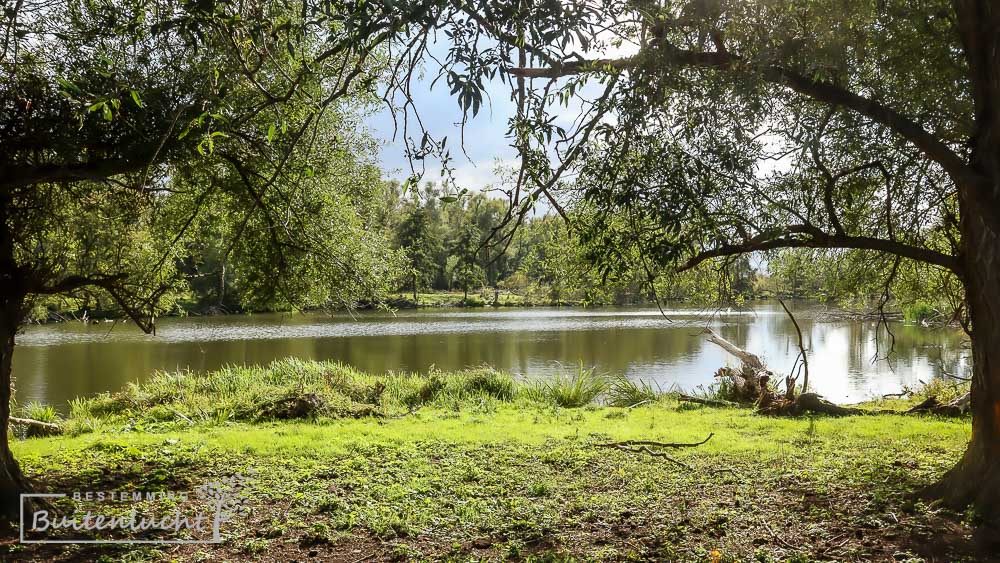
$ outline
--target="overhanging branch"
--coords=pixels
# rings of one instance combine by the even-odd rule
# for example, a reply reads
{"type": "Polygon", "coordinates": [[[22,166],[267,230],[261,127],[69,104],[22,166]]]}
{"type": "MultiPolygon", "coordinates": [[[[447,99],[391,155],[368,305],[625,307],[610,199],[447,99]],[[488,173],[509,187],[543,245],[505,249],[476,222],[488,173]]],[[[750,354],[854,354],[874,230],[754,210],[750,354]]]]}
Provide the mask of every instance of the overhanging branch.
{"type": "Polygon", "coordinates": [[[100,275],[90,276],[74,275],[68,276],[52,284],[46,285],[34,285],[29,288],[30,293],[41,295],[53,295],[72,292],[85,287],[98,287],[107,289],[122,282],[127,278],[127,274],[120,273],[118,274],[100,275]]]}
{"type": "Polygon", "coordinates": [[[50,182],[90,180],[100,181],[116,175],[142,170],[150,162],[149,158],[138,157],[127,159],[107,159],[71,164],[50,164],[34,166],[12,166],[0,168],[0,188],[7,188],[15,186],[24,186],[50,182]]]}
{"type": "Polygon", "coordinates": [[[848,108],[888,128],[914,144],[930,159],[940,164],[957,183],[961,180],[963,184],[979,184],[980,177],[967,163],[946,144],[909,118],[893,109],[830,82],[815,80],[778,65],[756,64],[727,52],[702,52],[680,49],[666,42],[631,57],[624,58],[571,61],[545,68],[512,68],[510,74],[527,78],[556,78],[588,72],[614,72],[655,62],[677,67],[708,68],[742,74],[757,73],[768,82],[785,86],[816,101],[848,108]]]}
{"type": "Polygon", "coordinates": [[[699,253],[683,264],[677,271],[686,271],[709,259],[738,255],[781,248],[824,248],[829,249],[840,248],[878,251],[942,267],[959,274],[961,267],[959,261],[953,256],[928,249],[909,245],[894,241],[870,237],[835,235],[830,235],[807,225],[791,225],[786,227],[758,235],[739,243],[722,245],[699,253]]]}

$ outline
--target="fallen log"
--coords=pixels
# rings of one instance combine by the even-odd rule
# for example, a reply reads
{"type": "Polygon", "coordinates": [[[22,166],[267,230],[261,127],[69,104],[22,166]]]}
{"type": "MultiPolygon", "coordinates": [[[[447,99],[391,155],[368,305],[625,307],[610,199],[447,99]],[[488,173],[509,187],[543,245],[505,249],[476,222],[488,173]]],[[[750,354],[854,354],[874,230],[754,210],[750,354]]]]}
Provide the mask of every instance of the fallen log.
{"type": "Polygon", "coordinates": [[[738,403],[730,401],[715,399],[710,399],[694,396],[683,394],[678,394],[677,399],[682,402],[688,402],[710,406],[719,407],[736,407],[740,406],[738,403]]]}
{"type": "Polygon", "coordinates": [[[948,403],[942,403],[934,396],[929,397],[920,403],[903,412],[907,414],[931,414],[954,417],[961,416],[967,413],[971,405],[971,393],[967,392],[962,396],[948,403]]]}
{"type": "Polygon", "coordinates": [[[962,416],[970,410],[972,396],[968,393],[948,403],[942,403],[935,397],[930,397],[907,411],[872,410],[843,406],[831,402],[816,393],[806,392],[794,397],[791,390],[780,396],[768,384],[771,374],[758,356],[747,351],[726,340],[713,330],[706,328],[702,333],[707,335],[707,340],[719,346],[742,362],[742,368],[738,370],[727,367],[720,368],[715,375],[716,378],[730,380],[734,386],[733,397],[737,399],[736,403],[711,399],[704,399],[687,395],[679,395],[679,400],[715,406],[745,406],[754,405],[761,414],[795,416],[809,413],[835,416],[898,414],[933,414],[943,416],[962,416]]]}
{"type": "Polygon", "coordinates": [[[763,361],[757,356],[733,344],[727,340],[710,328],[706,328],[703,333],[708,335],[707,340],[719,346],[741,361],[746,366],[758,371],[766,371],[763,361]]]}
{"type": "Polygon", "coordinates": [[[707,335],[707,340],[718,346],[741,361],[741,367],[738,369],[727,367],[720,368],[713,377],[729,382],[732,387],[730,395],[735,402],[745,405],[755,404],[759,407],[769,408],[776,398],[770,384],[772,373],[766,369],[764,363],[758,356],[743,349],[730,342],[714,331],[707,328],[702,333],[707,335]]]}
{"type": "Polygon", "coordinates": [[[866,411],[858,408],[841,406],[828,401],[816,393],[803,393],[798,395],[790,405],[784,407],[788,414],[798,415],[810,412],[818,414],[824,414],[834,416],[842,416],[866,414],[866,411]]]}
{"type": "Polygon", "coordinates": [[[33,419],[10,417],[8,422],[26,427],[26,434],[30,437],[55,435],[62,434],[63,430],[61,426],[57,424],[40,421],[33,419]]]}

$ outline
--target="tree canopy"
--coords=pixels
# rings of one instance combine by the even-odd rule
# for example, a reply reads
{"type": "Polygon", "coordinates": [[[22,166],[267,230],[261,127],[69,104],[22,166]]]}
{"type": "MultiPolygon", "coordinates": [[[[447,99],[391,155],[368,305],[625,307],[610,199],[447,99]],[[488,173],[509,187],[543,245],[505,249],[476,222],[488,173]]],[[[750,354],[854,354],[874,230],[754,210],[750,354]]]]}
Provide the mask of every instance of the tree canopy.
{"type": "Polygon", "coordinates": [[[190,235],[211,230],[219,260],[238,263],[247,302],[321,305],[331,302],[348,303],[379,292],[377,280],[389,279],[393,256],[380,233],[364,228],[372,219],[364,211],[378,194],[380,178],[373,163],[374,143],[359,132],[353,112],[372,102],[352,81],[364,68],[368,82],[377,79],[381,68],[363,55],[322,51],[314,33],[305,33],[303,15],[290,5],[262,2],[223,7],[194,3],[104,2],[23,2],[7,15],[2,94],[11,101],[0,119],[0,173],[10,255],[29,295],[104,292],[143,326],[169,303],[162,302],[182,277],[177,268],[190,235]]]}
{"type": "Polygon", "coordinates": [[[385,68],[371,50],[351,47],[355,32],[336,21],[330,4],[305,10],[301,4],[285,2],[208,2],[125,0],[68,1],[23,0],[5,5],[1,23],[0,135],[0,473],[1,510],[12,514],[25,484],[8,448],[7,431],[11,392],[11,364],[16,332],[32,302],[43,297],[89,295],[112,301],[145,331],[154,331],[154,317],[170,307],[170,299],[199,271],[197,244],[208,245],[218,265],[234,264],[242,301],[255,306],[351,305],[360,299],[378,300],[392,284],[399,261],[383,232],[370,228],[376,220],[371,204],[379,197],[380,177],[373,165],[373,142],[357,129],[356,112],[371,103],[371,85],[382,78],[385,68]]]}

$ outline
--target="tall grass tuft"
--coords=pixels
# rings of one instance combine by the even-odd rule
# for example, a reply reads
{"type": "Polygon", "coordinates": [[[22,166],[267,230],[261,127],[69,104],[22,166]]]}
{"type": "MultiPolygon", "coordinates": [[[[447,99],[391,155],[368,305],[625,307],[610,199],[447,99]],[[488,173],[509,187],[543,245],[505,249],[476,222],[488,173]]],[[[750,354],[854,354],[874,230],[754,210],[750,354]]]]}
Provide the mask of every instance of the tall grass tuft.
{"type": "Polygon", "coordinates": [[[41,422],[57,424],[61,421],[61,417],[54,407],[50,405],[45,405],[39,402],[31,401],[26,404],[21,410],[21,414],[24,418],[36,420],[41,422]]]}
{"type": "MultiPolygon", "coordinates": [[[[121,391],[72,401],[70,418],[74,432],[82,433],[119,425],[141,424],[147,428],[186,427],[197,424],[216,425],[272,419],[297,418],[309,419],[395,416],[427,406],[449,410],[470,409],[495,409],[501,402],[530,401],[572,408],[591,404],[609,389],[608,378],[580,365],[573,373],[568,371],[547,382],[519,383],[511,374],[486,366],[448,372],[432,369],[426,374],[389,373],[373,375],[339,363],[285,359],[263,366],[227,366],[211,372],[160,372],[144,382],[131,384],[121,391]]],[[[620,381],[613,386],[612,403],[631,405],[657,395],[647,384],[627,386],[620,381]]]]}
{"type": "MultiPolygon", "coordinates": [[[[62,425],[63,419],[53,406],[31,401],[23,407],[19,409],[21,417],[34,420],[45,423],[62,425]]],[[[35,425],[26,425],[23,429],[23,436],[28,438],[33,437],[42,437],[60,433],[60,430],[55,430],[35,425]]]]}
{"type": "Polygon", "coordinates": [[[473,393],[482,393],[501,401],[510,401],[515,397],[517,385],[512,376],[504,372],[497,371],[490,368],[482,368],[468,372],[468,378],[465,385],[468,390],[473,393]]]}
{"type": "Polygon", "coordinates": [[[657,401],[662,394],[658,389],[654,389],[649,383],[642,381],[635,382],[627,378],[623,375],[619,375],[610,381],[607,392],[607,405],[617,407],[633,407],[638,405],[657,401]]]}
{"type": "Polygon", "coordinates": [[[545,394],[560,407],[569,408],[577,408],[590,404],[602,394],[608,387],[607,378],[599,374],[595,374],[594,368],[584,368],[582,364],[569,376],[559,375],[544,385],[545,394]]]}

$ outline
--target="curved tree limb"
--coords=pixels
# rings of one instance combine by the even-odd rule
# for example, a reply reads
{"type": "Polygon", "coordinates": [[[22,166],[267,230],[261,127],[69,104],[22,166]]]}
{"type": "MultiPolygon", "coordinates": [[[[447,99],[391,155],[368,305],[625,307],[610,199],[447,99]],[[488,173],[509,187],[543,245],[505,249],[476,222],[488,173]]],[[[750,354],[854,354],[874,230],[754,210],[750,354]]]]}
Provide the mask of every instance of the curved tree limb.
{"type": "Polygon", "coordinates": [[[942,166],[954,180],[963,184],[978,185],[983,183],[981,175],[966,163],[952,148],[907,116],[874,100],[850,91],[833,83],[809,78],[790,69],[774,64],[756,64],[728,52],[704,52],[681,49],[668,43],[662,43],[655,47],[648,47],[636,55],[624,58],[571,61],[545,68],[512,68],[509,73],[528,78],[556,78],[588,72],[609,72],[638,67],[652,61],[670,66],[703,68],[742,73],[756,72],[767,82],[785,86],[816,101],[848,108],[888,128],[914,144],[929,158],[942,166]]]}
{"type": "MultiPolygon", "coordinates": [[[[800,355],[804,369],[804,378],[802,390],[804,394],[808,388],[809,372],[807,353],[804,344],[802,332],[794,316],[785,304],[783,300],[779,299],[778,301],[792,322],[796,331],[798,339],[798,346],[800,351],[800,355]]],[[[794,384],[796,377],[789,376],[787,393],[789,398],[794,394],[794,384]]]]}
{"type": "Polygon", "coordinates": [[[607,447],[630,446],[649,446],[669,448],[679,448],[696,447],[706,443],[715,435],[711,432],[705,439],[699,442],[689,443],[669,443],[646,440],[629,440],[618,442],[595,444],[595,447],[607,447]]]}
{"type": "Polygon", "coordinates": [[[722,245],[699,253],[679,267],[678,271],[688,270],[709,259],[779,248],[843,248],[880,251],[902,257],[940,266],[957,273],[961,271],[960,263],[956,257],[925,248],[917,247],[894,241],[865,236],[831,235],[808,225],[790,225],[785,227],[762,233],[738,243],[722,245]]]}

